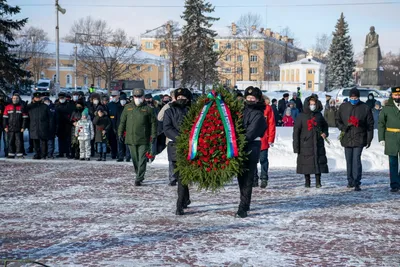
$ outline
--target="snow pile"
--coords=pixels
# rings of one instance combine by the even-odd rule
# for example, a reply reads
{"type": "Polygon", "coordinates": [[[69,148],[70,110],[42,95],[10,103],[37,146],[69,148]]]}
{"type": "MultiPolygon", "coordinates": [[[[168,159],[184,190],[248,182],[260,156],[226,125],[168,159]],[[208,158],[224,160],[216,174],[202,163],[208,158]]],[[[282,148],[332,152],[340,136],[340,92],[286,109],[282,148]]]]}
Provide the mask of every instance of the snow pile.
{"type": "MultiPolygon", "coordinates": [[[[277,132],[274,146],[269,151],[269,160],[271,169],[278,168],[295,168],[296,166],[297,154],[293,153],[292,139],[293,127],[277,127],[277,132]]],[[[374,134],[374,139],[369,149],[364,149],[362,156],[363,170],[364,171],[388,170],[388,157],[384,153],[384,148],[379,143],[377,137],[378,134],[376,130],[374,134]]],[[[330,171],[340,171],[346,169],[346,162],[344,154],[344,148],[340,145],[340,141],[338,139],[340,132],[337,128],[329,128],[329,134],[330,145],[325,142],[325,147],[327,152],[328,164],[330,171]]],[[[166,150],[157,157],[153,164],[160,165],[168,164],[167,154],[166,150]]]]}

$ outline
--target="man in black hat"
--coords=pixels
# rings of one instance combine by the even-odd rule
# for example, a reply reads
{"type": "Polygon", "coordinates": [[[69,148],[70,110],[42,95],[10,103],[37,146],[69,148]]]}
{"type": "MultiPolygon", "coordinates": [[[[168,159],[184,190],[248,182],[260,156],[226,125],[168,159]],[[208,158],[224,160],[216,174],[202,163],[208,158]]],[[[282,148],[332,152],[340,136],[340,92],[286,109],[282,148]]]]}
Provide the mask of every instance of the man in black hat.
{"type": "Polygon", "coordinates": [[[389,158],[390,182],[391,192],[395,193],[400,191],[400,181],[399,164],[400,142],[399,144],[400,136],[400,121],[399,117],[400,109],[400,86],[391,88],[392,95],[388,102],[384,107],[381,112],[379,118],[378,129],[379,141],[381,145],[385,147],[385,153],[389,158]]]}
{"type": "Polygon", "coordinates": [[[35,92],[33,95],[33,100],[31,104],[27,108],[29,116],[29,125],[30,137],[33,141],[35,153],[33,159],[47,159],[48,147],[47,141],[49,138],[50,114],[50,111],[46,104],[42,103],[41,98],[41,93],[35,92]]]}
{"type": "Polygon", "coordinates": [[[342,133],[341,144],[345,149],[345,153],[347,165],[347,170],[348,188],[355,188],[354,191],[361,191],[360,184],[361,186],[362,171],[361,155],[364,147],[369,148],[373,139],[374,125],[374,121],[371,109],[364,103],[360,101],[360,91],[356,88],[352,88],[349,95],[350,99],[348,103],[343,103],[339,108],[336,119],[336,125],[342,133]]]}
{"type": "Polygon", "coordinates": [[[285,93],[284,95],[283,93],[283,97],[280,101],[279,99],[278,106],[279,115],[282,117],[283,117],[286,109],[288,107],[289,93],[285,93]]]}
{"type": "Polygon", "coordinates": [[[243,114],[243,119],[246,142],[245,150],[248,155],[248,159],[243,164],[242,170],[245,170],[242,174],[238,176],[238,180],[240,191],[240,202],[236,217],[243,218],[247,217],[247,213],[250,208],[251,199],[254,174],[257,167],[257,164],[260,158],[261,144],[261,139],[264,135],[267,128],[267,124],[264,116],[264,112],[266,105],[261,92],[259,88],[250,86],[245,91],[245,108],[243,114]]]}
{"type": "Polygon", "coordinates": [[[294,92],[293,94],[293,98],[289,101],[293,101],[295,105],[296,108],[298,109],[299,113],[303,112],[303,105],[301,100],[298,96],[298,93],[294,92]]]}
{"type": "Polygon", "coordinates": [[[156,103],[153,99],[152,94],[145,94],[144,98],[145,98],[144,100],[147,105],[152,108],[156,116],[158,115],[159,109],[156,103]]]}
{"type": "Polygon", "coordinates": [[[57,158],[63,158],[65,155],[68,159],[72,159],[71,152],[71,127],[72,129],[71,115],[75,108],[75,106],[67,102],[67,95],[61,91],[58,95],[58,102],[56,106],[57,129],[57,133],[59,150],[59,155],[57,155],[57,158]]]}

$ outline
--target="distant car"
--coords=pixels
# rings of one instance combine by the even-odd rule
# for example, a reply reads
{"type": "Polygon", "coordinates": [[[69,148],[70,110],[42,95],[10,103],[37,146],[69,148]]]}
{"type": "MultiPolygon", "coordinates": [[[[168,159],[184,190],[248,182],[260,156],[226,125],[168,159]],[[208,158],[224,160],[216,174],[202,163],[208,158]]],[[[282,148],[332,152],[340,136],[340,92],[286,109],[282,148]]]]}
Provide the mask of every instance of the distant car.
{"type": "Polygon", "coordinates": [[[37,92],[50,92],[51,95],[55,95],[55,89],[53,80],[47,79],[39,79],[37,83],[33,89],[32,88],[32,93],[37,92]]]}
{"type": "MultiPolygon", "coordinates": [[[[375,100],[377,100],[381,102],[382,106],[386,105],[385,104],[385,101],[388,100],[388,96],[387,98],[381,91],[375,89],[369,88],[357,88],[360,92],[360,99],[362,102],[366,102],[368,100],[368,96],[371,92],[374,96],[375,100]]],[[[347,98],[349,99],[349,95],[352,88],[341,88],[343,89],[335,90],[334,91],[327,93],[332,96],[332,99],[334,99],[336,103],[336,105],[340,105],[342,104],[344,99],[347,98]]]]}

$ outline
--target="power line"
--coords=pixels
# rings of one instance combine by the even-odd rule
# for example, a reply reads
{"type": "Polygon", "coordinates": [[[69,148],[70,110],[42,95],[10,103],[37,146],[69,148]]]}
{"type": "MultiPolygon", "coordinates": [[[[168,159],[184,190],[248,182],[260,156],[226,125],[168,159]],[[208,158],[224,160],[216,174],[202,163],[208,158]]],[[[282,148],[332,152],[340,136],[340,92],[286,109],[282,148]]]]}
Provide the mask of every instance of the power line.
{"type": "MultiPolygon", "coordinates": [[[[380,2],[369,2],[349,3],[345,3],[307,4],[289,4],[267,5],[216,5],[215,8],[280,8],[284,7],[288,8],[295,7],[321,7],[344,6],[360,6],[383,5],[389,5],[400,4],[400,2],[396,1],[382,1],[380,2]]],[[[66,3],[61,5],[64,7],[80,7],[115,8],[181,8],[185,5],[129,5],[107,4],[70,4],[66,3]]],[[[54,4],[15,4],[21,7],[43,7],[54,6],[54,4]]]]}

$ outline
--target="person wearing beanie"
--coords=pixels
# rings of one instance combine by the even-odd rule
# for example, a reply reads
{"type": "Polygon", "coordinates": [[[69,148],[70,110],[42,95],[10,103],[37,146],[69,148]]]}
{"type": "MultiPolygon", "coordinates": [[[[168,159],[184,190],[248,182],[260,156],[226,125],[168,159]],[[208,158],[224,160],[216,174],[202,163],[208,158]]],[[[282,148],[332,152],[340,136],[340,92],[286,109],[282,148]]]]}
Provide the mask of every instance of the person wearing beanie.
{"type": "Polygon", "coordinates": [[[150,145],[157,136],[157,128],[156,117],[151,107],[144,104],[144,89],[134,89],[133,91],[134,101],[124,107],[118,129],[118,138],[129,146],[136,176],[135,186],[141,186],[146,172],[147,160],[146,153],[150,153],[150,145]],[[124,136],[125,132],[127,136],[124,136]]]}
{"type": "Polygon", "coordinates": [[[282,119],[282,126],[285,127],[292,127],[294,126],[294,122],[295,122],[292,116],[292,113],[290,107],[288,107],[285,111],[284,115],[282,119]]]}
{"type": "Polygon", "coordinates": [[[68,103],[66,99],[66,94],[61,91],[58,95],[58,100],[56,106],[57,129],[58,145],[59,149],[59,153],[56,158],[63,158],[65,155],[69,159],[73,158],[71,155],[71,137],[72,129],[71,116],[76,107],[76,106],[71,103],[68,103]]]}
{"type": "Polygon", "coordinates": [[[292,100],[290,100],[289,103],[289,107],[291,111],[291,115],[294,121],[295,121],[300,112],[296,105],[296,102],[292,100]]]}
{"type": "Polygon", "coordinates": [[[282,118],[285,114],[285,112],[288,106],[289,95],[290,94],[287,93],[283,94],[283,98],[278,102],[278,108],[279,114],[282,118]]]}
{"type": "Polygon", "coordinates": [[[374,129],[378,129],[378,125],[379,117],[380,114],[382,109],[382,105],[380,101],[376,101],[375,104],[374,108],[372,110],[374,121],[374,129]]]}
{"type": "Polygon", "coordinates": [[[272,99],[271,103],[271,107],[274,115],[276,126],[281,126],[282,122],[281,119],[281,115],[280,117],[277,105],[278,101],[274,98],[275,99],[272,99]]]}
{"type": "MultiPolygon", "coordinates": [[[[168,151],[168,160],[172,162],[174,170],[176,167],[177,161],[176,140],[180,134],[180,127],[191,106],[192,94],[187,88],[178,88],[175,92],[176,101],[175,101],[170,104],[170,108],[166,110],[164,115],[163,122],[163,129],[165,136],[171,140],[168,144],[167,153],[168,151]]],[[[176,215],[184,215],[184,209],[191,203],[190,198],[188,185],[183,185],[180,178],[179,173],[174,173],[178,184],[177,193],[178,195],[176,207],[176,215]]]]}
{"type": "Polygon", "coordinates": [[[297,174],[303,174],[305,178],[305,187],[308,188],[311,186],[311,175],[315,174],[316,187],[321,188],[321,174],[329,172],[324,140],[328,137],[329,133],[327,123],[322,115],[323,106],[317,95],[313,95],[307,97],[304,103],[304,108],[303,113],[300,114],[295,123],[293,130],[293,147],[294,153],[298,154],[297,159],[297,174]]]}
{"type": "Polygon", "coordinates": [[[391,192],[396,193],[400,192],[400,184],[399,161],[400,145],[399,141],[400,137],[400,122],[399,118],[400,110],[400,86],[390,88],[392,93],[387,104],[383,108],[379,116],[378,129],[378,138],[381,145],[384,146],[384,152],[389,158],[389,162],[390,182],[391,192]]]}
{"type": "Polygon", "coordinates": [[[337,110],[336,106],[335,101],[334,99],[331,99],[328,105],[328,106],[325,107],[324,112],[324,117],[327,122],[329,127],[337,128],[336,127],[336,118],[337,110]]]}
{"type": "Polygon", "coordinates": [[[95,136],[94,141],[97,148],[97,152],[99,153],[99,159],[96,161],[106,161],[107,146],[107,142],[108,140],[107,135],[110,131],[111,127],[111,121],[110,119],[105,112],[104,106],[99,105],[95,113],[96,115],[93,121],[93,125],[95,126],[95,136]]]}
{"type": "Polygon", "coordinates": [[[355,87],[350,90],[349,98],[349,102],[342,104],[339,108],[336,119],[336,125],[341,132],[341,144],[345,149],[345,155],[347,166],[347,170],[348,188],[354,188],[355,191],[361,191],[362,167],[361,156],[364,146],[367,150],[370,146],[373,138],[374,130],[374,121],[371,109],[364,103],[360,101],[360,91],[355,87]]]}
{"type": "Polygon", "coordinates": [[[248,216],[248,212],[250,209],[251,200],[254,175],[260,157],[261,143],[261,139],[264,135],[267,129],[267,123],[264,116],[264,113],[266,106],[261,90],[259,88],[250,86],[251,87],[246,88],[244,96],[245,98],[245,107],[243,113],[243,123],[246,141],[245,152],[248,153],[248,159],[243,163],[242,167],[243,173],[237,176],[240,190],[240,203],[235,216],[239,218],[244,218],[248,216]]]}
{"type": "Polygon", "coordinates": [[[84,161],[82,160],[90,161],[91,149],[91,142],[90,142],[94,137],[94,131],[93,124],[89,116],[89,110],[85,107],[81,113],[81,119],[76,123],[75,130],[75,135],[79,142],[79,150],[80,160],[84,161]]]}

